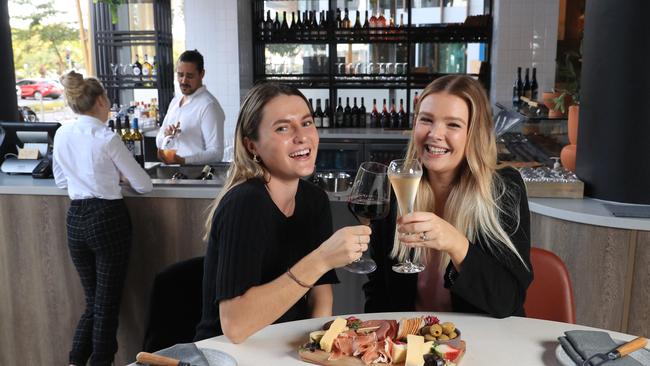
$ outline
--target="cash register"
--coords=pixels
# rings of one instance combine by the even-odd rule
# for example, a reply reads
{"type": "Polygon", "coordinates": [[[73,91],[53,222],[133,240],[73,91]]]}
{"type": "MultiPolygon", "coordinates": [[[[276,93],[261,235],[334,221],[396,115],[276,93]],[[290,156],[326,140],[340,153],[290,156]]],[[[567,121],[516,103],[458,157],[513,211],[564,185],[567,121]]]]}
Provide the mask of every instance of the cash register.
{"type": "Polygon", "coordinates": [[[0,122],[0,172],[7,174],[30,174],[35,178],[50,178],[52,174],[51,164],[53,139],[57,129],[62,125],[58,123],[32,122],[0,122]],[[19,153],[20,149],[34,150],[38,149],[38,153],[33,158],[19,159],[19,153]]]}

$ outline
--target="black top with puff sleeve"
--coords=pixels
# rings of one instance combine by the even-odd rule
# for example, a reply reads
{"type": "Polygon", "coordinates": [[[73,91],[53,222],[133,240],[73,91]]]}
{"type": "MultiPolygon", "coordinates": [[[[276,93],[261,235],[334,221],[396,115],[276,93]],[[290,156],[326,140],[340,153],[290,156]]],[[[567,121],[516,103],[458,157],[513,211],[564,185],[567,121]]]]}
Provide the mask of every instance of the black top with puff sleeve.
{"type": "MultiPolygon", "coordinates": [[[[250,287],[266,284],[284,274],[286,270],[312,251],[332,235],[332,220],[328,197],[322,190],[308,182],[300,180],[295,199],[295,208],[292,217],[286,217],[275,204],[267,191],[263,179],[253,178],[232,188],[219,203],[213,219],[204,266],[203,289],[202,318],[197,327],[195,341],[223,334],[219,317],[219,301],[243,295],[250,287]]],[[[304,296],[278,319],[275,323],[308,318],[310,314],[306,296],[304,296]]],[[[315,285],[339,283],[335,271],[330,270],[317,281],[315,285]]],[[[262,304],[265,299],[258,299],[262,304]]]]}
{"type": "MultiPolygon", "coordinates": [[[[451,293],[452,308],[456,312],[485,313],[498,318],[512,316],[525,316],[523,306],[527,289],[533,278],[533,273],[526,268],[516,256],[506,249],[496,256],[485,244],[487,239],[478,234],[478,239],[469,245],[468,253],[462,264],[461,270],[457,272],[451,261],[447,267],[444,278],[446,287],[451,293]]],[[[370,281],[363,286],[366,297],[365,312],[415,311],[415,306],[418,274],[402,274],[392,271],[392,267],[397,261],[389,257],[393,244],[397,209],[395,204],[391,204],[391,213],[387,218],[374,223],[370,246],[371,254],[378,266],[376,271],[368,275],[370,281]]],[[[500,219],[505,230],[529,269],[530,267],[530,216],[525,186],[520,174],[513,168],[505,168],[497,171],[506,185],[506,189],[511,190],[519,200],[519,223],[507,214],[501,213],[500,219]]]]}

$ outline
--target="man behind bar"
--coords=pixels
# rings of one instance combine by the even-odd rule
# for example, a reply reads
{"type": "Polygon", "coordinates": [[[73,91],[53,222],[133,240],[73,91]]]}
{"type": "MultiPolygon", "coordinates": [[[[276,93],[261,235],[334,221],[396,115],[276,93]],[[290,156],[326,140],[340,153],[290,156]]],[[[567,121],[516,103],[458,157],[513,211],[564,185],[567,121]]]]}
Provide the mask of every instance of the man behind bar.
{"type": "Polygon", "coordinates": [[[222,160],[224,147],[224,126],[225,114],[216,98],[207,90],[202,81],[205,73],[203,56],[196,50],[188,50],[181,54],[176,65],[176,76],[182,94],[174,97],[171,102],[166,116],[156,138],[159,159],[168,164],[192,164],[197,165],[218,162],[222,160]],[[161,149],[174,149],[176,153],[170,153],[161,149]]]}

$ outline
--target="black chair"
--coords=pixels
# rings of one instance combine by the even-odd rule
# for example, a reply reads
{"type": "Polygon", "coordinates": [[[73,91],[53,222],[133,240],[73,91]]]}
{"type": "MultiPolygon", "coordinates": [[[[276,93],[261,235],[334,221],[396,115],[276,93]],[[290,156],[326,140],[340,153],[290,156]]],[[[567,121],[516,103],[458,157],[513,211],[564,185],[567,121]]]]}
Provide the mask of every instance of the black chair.
{"type": "Polygon", "coordinates": [[[195,334],[195,329],[201,318],[202,312],[202,288],[204,257],[197,257],[171,265],[156,276],[153,285],[150,302],[149,313],[143,345],[143,351],[152,352],[180,343],[187,343],[192,342],[195,334]]]}

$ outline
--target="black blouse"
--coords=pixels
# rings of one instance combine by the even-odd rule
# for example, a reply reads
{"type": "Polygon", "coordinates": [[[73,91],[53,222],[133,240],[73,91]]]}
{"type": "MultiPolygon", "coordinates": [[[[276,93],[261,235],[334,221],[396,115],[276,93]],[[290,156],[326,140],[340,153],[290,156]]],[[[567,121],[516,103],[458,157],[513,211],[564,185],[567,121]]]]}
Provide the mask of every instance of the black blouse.
{"type": "MultiPolygon", "coordinates": [[[[517,170],[510,168],[505,168],[498,171],[508,190],[512,190],[519,199],[519,225],[511,216],[511,212],[501,214],[501,221],[511,240],[530,271],[507,249],[496,254],[492,252],[486,244],[487,240],[479,235],[477,240],[469,245],[468,252],[459,273],[450,261],[445,273],[445,286],[451,293],[452,309],[457,312],[485,313],[498,318],[514,315],[525,316],[523,306],[527,289],[533,278],[532,269],[530,265],[530,216],[525,185],[517,170]]],[[[392,272],[392,267],[397,261],[389,257],[393,244],[397,209],[395,204],[391,204],[391,214],[385,219],[374,223],[370,247],[371,254],[378,266],[376,271],[368,275],[369,281],[363,287],[366,297],[365,312],[415,311],[418,274],[403,274],[392,272]]]]}
{"type": "MultiPolygon", "coordinates": [[[[244,294],[249,288],[271,282],[285,273],[287,269],[315,249],[332,235],[332,220],[328,197],[321,189],[308,182],[300,180],[296,194],[294,214],[290,217],[286,217],[273,202],[262,179],[253,178],[231,189],[220,202],[214,216],[204,265],[202,318],[198,326],[195,341],[223,334],[219,316],[219,301],[226,299],[230,299],[244,294]]],[[[275,322],[283,322],[304,319],[310,316],[306,294],[275,322]]],[[[339,283],[334,270],[328,272],[317,281],[315,285],[339,283]]]]}

